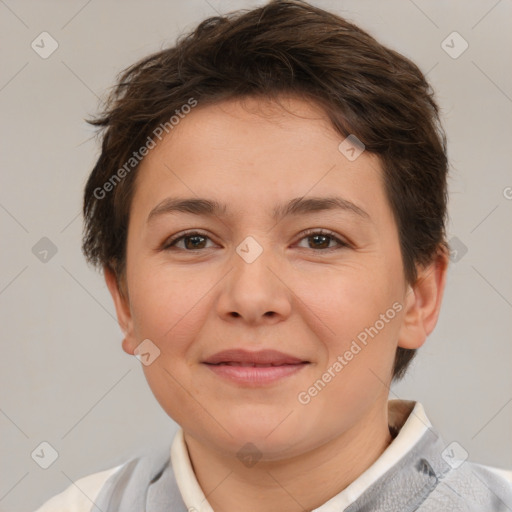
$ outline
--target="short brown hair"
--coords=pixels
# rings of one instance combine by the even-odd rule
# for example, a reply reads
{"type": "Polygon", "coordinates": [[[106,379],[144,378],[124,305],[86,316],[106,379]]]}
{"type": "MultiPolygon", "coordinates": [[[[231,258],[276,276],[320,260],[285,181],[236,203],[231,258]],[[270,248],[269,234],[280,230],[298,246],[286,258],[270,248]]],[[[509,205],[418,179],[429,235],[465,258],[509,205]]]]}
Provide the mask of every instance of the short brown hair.
{"type": "MultiPolygon", "coordinates": [[[[292,94],[316,103],[325,111],[335,129],[344,137],[352,134],[365,144],[366,150],[379,156],[384,172],[385,191],[397,224],[405,277],[411,285],[417,280],[417,266],[431,263],[440,249],[446,250],[445,225],[447,198],[447,170],[446,141],[432,89],[417,66],[399,53],[383,46],[363,30],[336,15],[299,0],[274,0],[259,8],[239,11],[206,19],[191,32],[180,36],[173,47],[152,54],[123,71],[107,100],[102,114],[88,123],[101,127],[102,139],[101,153],[85,187],[83,211],[85,222],[82,250],[91,264],[112,269],[119,283],[124,283],[127,229],[138,161],[133,160],[133,155],[150,140],[159,126],[164,125],[192,99],[204,105],[231,99],[254,96],[278,100],[282,94],[292,94]]],[[[402,378],[416,351],[398,347],[395,358],[392,379],[402,378]]]]}

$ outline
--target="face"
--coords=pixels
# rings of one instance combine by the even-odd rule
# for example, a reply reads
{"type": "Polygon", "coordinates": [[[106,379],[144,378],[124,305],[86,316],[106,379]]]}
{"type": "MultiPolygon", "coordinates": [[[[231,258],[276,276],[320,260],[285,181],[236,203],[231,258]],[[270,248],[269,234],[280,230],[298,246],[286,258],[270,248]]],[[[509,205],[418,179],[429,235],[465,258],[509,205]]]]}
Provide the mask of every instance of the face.
{"type": "Polygon", "coordinates": [[[321,110],[299,99],[282,98],[287,110],[260,100],[230,101],[193,109],[140,164],[131,208],[127,245],[126,281],[129,298],[124,303],[110,283],[118,313],[125,330],[124,350],[132,355],[143,339],[148,364],[142,366],[151,389],[164,410],[193,438],[217,451],[235,455],[248,441],[257,446],[267,460],[294,456],[319,446],[345,432],[361,427],[377,404],[386,404],[396,346],[416,347],[405,316],[415,297],[405,281],[397,229],[384,190],[382,170],[376,157],[364,152],[355,161],[337,148],[344,139],[331,127],[321,110]],[[248,367],[239,353],[224,356],[223,364],[204,363],[221,351],[239,349],[253,354],[265,350],[278,351],[288,357],[270,356],[276,367],[248,367]],[[201,198],[221,205],[213,212],[193,203],[201,198]],[[188,206],[175,209],[171,201],[189,199],[188,206]]]}

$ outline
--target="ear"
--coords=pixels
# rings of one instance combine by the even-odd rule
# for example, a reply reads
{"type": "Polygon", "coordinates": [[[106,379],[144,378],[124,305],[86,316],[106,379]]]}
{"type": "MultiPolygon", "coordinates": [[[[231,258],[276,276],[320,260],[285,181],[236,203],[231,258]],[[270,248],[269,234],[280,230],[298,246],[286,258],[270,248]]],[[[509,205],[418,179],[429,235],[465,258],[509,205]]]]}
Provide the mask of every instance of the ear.
{"type": "Polygon", "coordinates": [[[446,280],[449,259],[447,251],[441,248],[432,264],[419,268],[418,277],[415,284],[409,287],[405,297],[405,308],[404,317],[398,339],[398,346],[407,349],[416,349],[422,346],[428,336],[436,326],[441,306],[446,280]]]}
{"type": "Polygon", "coordinates": [[[120,291],[116,276],[112,270],[105,265],[103,269],[106,284],[113,298],[119,325],[125,336],[122,343],[122,347],[125,352],[131,355],[134,355],[134,351],[137,345],[134,333],[133,322],[127,294],[120,291]]]}

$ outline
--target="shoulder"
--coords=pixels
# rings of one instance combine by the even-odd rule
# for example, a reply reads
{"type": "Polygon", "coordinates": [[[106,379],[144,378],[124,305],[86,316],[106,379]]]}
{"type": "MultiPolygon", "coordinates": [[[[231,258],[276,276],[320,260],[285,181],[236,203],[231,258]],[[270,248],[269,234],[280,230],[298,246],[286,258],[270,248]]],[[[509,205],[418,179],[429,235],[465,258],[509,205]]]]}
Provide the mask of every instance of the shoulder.
{"type": "Polygon", "coordinates": [[[487,472],[497,476],[501,479],[504,479],[508,484],[512,486],[512,470],[497,468],[476,463],[472,463],[474,467],[484,472],[487,472]]]}
{"type": "Polygon", "coordinates": [[[453,511],[478,512],[493,510],[497,512],[511,510],[512,500],[512,471],[500,469],[469,461],[465,461],[462,465],[456,466],[441,474],[437,475],[438,479],[431,492],[419,508],[423,512],[428,512],[448,509],[453,511]]]}
{"type": "Polygon", "coordinates": [[[35,512],[91,512],[91,510],[102,510],[100,506],[114,492],[126,493],[139,499],[137,495],[140,487],[149,485],[165,468],[166,463],[170,461],[170,450],[169,441],[145,448],[142,452],[132,453],[130,459],[115,467],[80,478],[70,485],[61,493],[51,498],[38,508],[35,512]]]}
{"type": "Polygon", "coordinates": [[[470,461],[469,466],[476,477],[486,482],[491,482],[500,487],[512,489],[512,470],[503,469],[485,465],[470,461]]]}
{"type": "Polygon", "coordinates": [[[34,512],[62,512],[64,509],[67,512],[90,512],[94,501],[108,478],[119,470],[124,464],[96,473],[81,478],[69,486],[61,493],[53,497],[47,501],[39,508],[34,512]]]}

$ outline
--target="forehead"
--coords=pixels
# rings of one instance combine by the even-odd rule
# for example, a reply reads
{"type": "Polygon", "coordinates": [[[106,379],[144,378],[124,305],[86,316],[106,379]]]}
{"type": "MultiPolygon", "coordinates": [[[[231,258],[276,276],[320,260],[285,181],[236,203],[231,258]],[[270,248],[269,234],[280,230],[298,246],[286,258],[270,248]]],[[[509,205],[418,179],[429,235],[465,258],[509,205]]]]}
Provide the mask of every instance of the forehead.
{"type": "Polygon", "coordinates": [[[144,159],[138,169],[136,191],[134,201],[145,204],[145,214],[149,215],[156,205],[170,196],[181,198],[210,198],[227,206],[227,213],[265,209],[273,218],[291,200],[306,196],[323,197],[338,197],[364,211],[383,196],[382,173],[377,156],[363,153],[354,161],[348,160],[338,148],[344,137],[333,128],[325,112],[316,104],[292,97],[283,97],[278,104],[267,99],[247,98],[208,105],[199,104],[176,125],[170,132],[144,159]]]}

